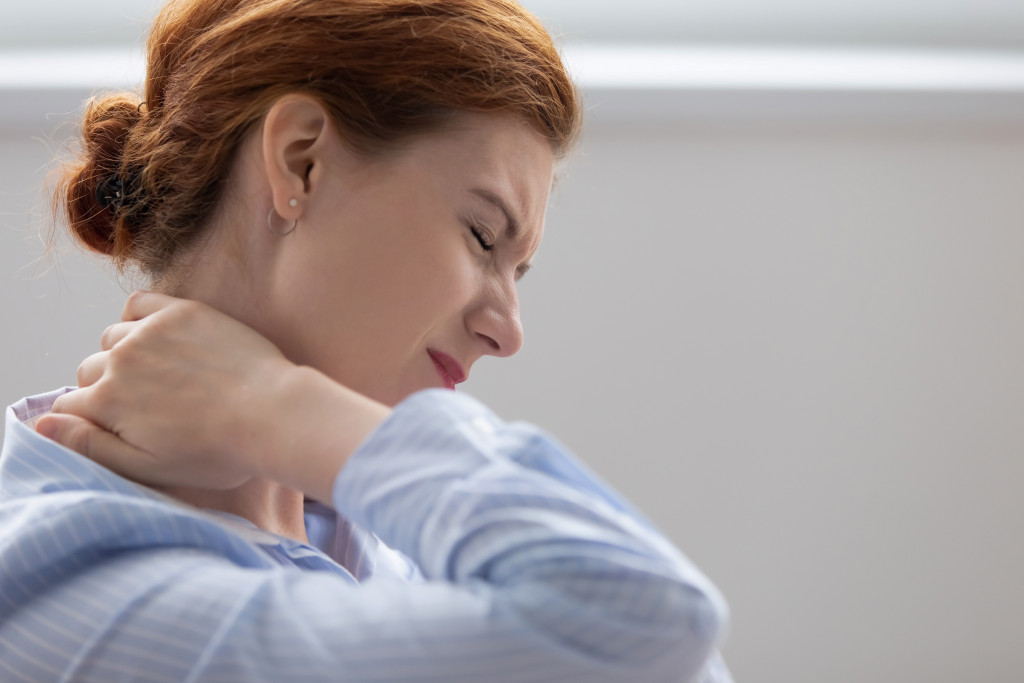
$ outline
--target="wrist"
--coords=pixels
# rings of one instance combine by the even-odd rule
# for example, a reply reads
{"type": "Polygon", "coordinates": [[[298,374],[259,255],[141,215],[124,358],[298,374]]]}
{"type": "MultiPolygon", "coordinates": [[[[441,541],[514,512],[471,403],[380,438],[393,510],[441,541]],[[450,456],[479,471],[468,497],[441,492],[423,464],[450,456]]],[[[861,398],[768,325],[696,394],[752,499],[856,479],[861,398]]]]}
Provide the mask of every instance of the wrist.
{"type": "Polygon", "coordinates": [[[207,446],[211,453],[227,457],[243,464],[251,477],[263,476],[265,465],[273,456],[274,451],[279,448],[284,436],[276,433],[287,404],[286,388],[292,383],[298,367],[281,356],[249,363],[243,373],[237,373],[225,391],[220,392],[217,400],[224,406],[211,414],[213,425],[204,432],[210,440],[207,446]]]}
{"type": "Polygon", "coordinates": [[[330,506],[335,479],[349,458],[362,443],[392,413],[389,408],[336,382],[314,368],[289,364],[276,377],[270,403],[274,408],[265,416],[264,429],[273,437],[258,448],[260,475],[300,491],[330,506]],[[288,425],[286,430],[271,428],[275,425],[288,425]]]}

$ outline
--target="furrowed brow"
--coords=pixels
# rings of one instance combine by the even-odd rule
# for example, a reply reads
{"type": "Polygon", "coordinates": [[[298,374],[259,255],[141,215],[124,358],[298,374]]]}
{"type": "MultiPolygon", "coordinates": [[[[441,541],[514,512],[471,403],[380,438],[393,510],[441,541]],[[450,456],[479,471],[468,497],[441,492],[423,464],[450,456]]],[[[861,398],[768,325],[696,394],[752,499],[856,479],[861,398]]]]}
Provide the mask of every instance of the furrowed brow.
{"type": "Polygon", "coordinates": [[[519,222],[509,206],[502,197],[489,190],[482,188],[474,188],[472,192],[494,206],[501,211],[506,220],[506,229],[505,236],[510,241],[515,241],[521,234],[522,230],[519,222]]]}
{"type": "MultiPolygon", "coordinates": [[[[503,215],[506,221],[506,228],[505,235],[508,240],[512,242],[516,241],[522,234],[522,226],[509,206],[501,196],[489,190],[482,188],[474,188],[472,192],[497,208],[503,215]]],[[[517,267],[516,272],[516,279],[517,281],[526,275],[532,267],[532,263],[526,262],[517,267]]]]}

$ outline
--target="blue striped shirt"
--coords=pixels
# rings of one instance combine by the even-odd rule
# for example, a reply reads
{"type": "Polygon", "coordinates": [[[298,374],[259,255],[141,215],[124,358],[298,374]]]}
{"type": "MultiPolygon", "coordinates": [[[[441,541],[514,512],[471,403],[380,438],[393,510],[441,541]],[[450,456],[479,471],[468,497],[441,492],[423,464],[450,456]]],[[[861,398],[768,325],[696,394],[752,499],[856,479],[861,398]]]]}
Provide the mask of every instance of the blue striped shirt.
{"type": "Polygon", "coordinates": [[[726,622],[724,601],[709,581],[635,510],[548,436],[530,425],[503,422],[475,399],[432,389],[407,397],[349,459],[334,483],[332,506],[309,504],[306,511],[309,545],[269,533],[234,515],[195,508],[123,478],[35,433],[31,426],[62,391],[25,399],[7,409],[5,441],[0,459],[0,681],[73,681],[444,681],[717,682],[731,680],[715,649],[726,622]]]}

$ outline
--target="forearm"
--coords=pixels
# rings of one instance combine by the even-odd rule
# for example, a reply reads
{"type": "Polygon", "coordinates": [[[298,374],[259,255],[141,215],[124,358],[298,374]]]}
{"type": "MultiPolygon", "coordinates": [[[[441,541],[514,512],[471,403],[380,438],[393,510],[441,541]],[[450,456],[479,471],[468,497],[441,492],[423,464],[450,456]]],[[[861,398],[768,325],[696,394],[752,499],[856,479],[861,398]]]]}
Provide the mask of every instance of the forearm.
{"type": "Polygon", "coordinates": [[[632,513],[630,506],[553,440],[529,425],[504,424],[482,405],[466,397],[432,390],[406,399],[351,458],[338,478],[333,499],[338,510],[417,562],[428,580],[465,585],[483,584],[493,591],[493,611],[509,614],[550,642],[633,680],[655,680],[673,670],[684,681],[697,674],[723,631],[726,614],[724,601],[707,579],[654,528],[632,513]]]}
{"type": "Polygon", "coordinates": [[[257,410],[246,416],[240,427],[242,434],[241,443],[253,453],[259,453],[260,469],[263,476],[300,491],[312,498],[330,504],[335,480],[349,458],[363,442],[392,412],[389,408],[339,384],[312,368],[290,365],[276,368],[272,388],[261,392],[261,398],[256,401],[257,410]]]}

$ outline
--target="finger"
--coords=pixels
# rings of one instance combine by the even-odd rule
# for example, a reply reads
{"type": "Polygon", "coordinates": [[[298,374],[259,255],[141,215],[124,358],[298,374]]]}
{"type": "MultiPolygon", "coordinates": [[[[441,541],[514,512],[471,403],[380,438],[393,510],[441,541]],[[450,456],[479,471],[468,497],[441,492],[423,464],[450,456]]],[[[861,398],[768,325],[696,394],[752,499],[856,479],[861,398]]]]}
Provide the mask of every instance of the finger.
{"type": "Polygon", "coordinates": [[[103,424],[94,410],[94,403],[92,395],[93,388],[81,388],[61,395],[54,402],[51,408],[51,414],[66,414],[83,418],[95,424],[103,424]]]}
{"type": "Polygon", "coordinates": [[[140,290],[132,293],[126,301],[122,314],[122,321],[127,322],[140,320],[179,301],[177,298],[153,292],[140,290]]]}
{"type": "Polygon", "coordinates": [[[77,378],[78,386],[82,388],[90,386],[101,378],[106,370],[108,359],[108,353],[104,352],[98,352],[86,358],[79,366],[77,370],[77,378]]]}
{"type": "Polygon", "coordinates": [[[103,351],[108,351],[127,336],[133,330],[137,327],[139,323],[134,321],[113,324],[107,327],[101,335],[101,347],[103,351]]]}
{"type": "Polygon", "coordinates": [[[153,461],[151,455],[129,444],[113,434],[82,418],[72,415],[50,413],[40,418],[37,422],[35,428],[38,433],[122,475],[139,479],[138,475],[153,461]]]}

